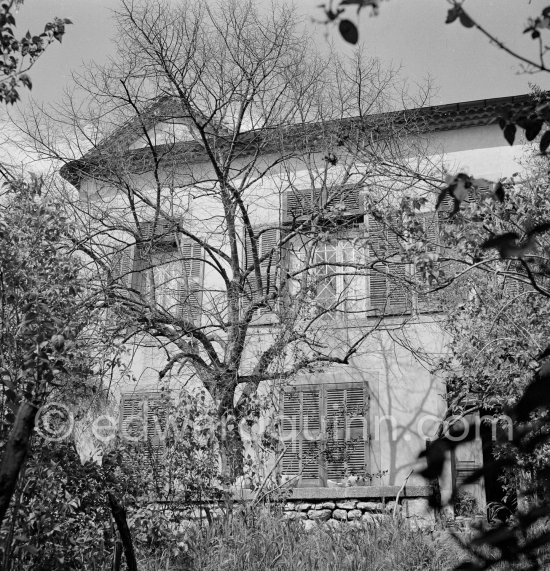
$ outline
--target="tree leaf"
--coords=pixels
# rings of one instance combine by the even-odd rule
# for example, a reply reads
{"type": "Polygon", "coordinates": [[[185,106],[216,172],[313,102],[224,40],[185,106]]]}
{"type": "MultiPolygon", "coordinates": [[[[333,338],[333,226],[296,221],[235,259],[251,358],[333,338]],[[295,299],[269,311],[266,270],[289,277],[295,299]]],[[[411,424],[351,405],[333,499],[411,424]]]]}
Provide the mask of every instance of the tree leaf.
{"type": "Polygon", "coordinates": [[[543,120],[531,120],[526,123],[525,130],[525,136],[528,141],[533,141],[537,137],[541,130],[543,125],[543,120]]]}
{"type": "Polygon", "coordinates": [[[503,130],[503,133],[506,140],[510,145],[513,145],[515,139],[516,131],[516,127],[514,124],[510,123],[508,124],[507,124],[503,130]]]}
{"type": "Polygon", "coordinates": [[[541,154],[546,154],[547,149],[550,145],[550,130],[544,133],[540,141],[540,148],[541,154]]]}
{"type": "Polygon", "coordinates": [[[30,77],[26,74],[21,74],[19,80],[20,78],[21,83],[25,86],[30,90],[32,89],[32,83],[30,77]]]}
{"type": "Polygon", "coordinates": [[[355,25],[349,20],[346,19],[339,22],[339,30],[341,35],[345,41],[352,44],[356,44],[358,40],[358,31],[355,25]]]}
{"type": "Polygon", "coordinates": [[[460,19],[461,24],[465,27],[470,28],[474,27],[474,23],[464,10],[461,9],[459,17],[460,19]]]}
{"type": "Polygon", "coordinates": [[[459,8],[455,6],[448,11],[447,16],[445,23],[448,24],[454,22],[458,17],[460,12],[459,8]]]}

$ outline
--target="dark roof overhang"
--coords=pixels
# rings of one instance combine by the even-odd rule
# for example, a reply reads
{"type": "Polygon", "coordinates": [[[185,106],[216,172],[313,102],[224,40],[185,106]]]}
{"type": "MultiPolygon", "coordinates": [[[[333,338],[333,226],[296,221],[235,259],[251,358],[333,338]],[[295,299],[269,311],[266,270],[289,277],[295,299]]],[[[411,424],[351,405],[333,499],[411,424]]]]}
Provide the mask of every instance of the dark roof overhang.
{"type": "MultiPolygon", "coordinates": [[[[327,134],[343,133],[355,130],[384,130],[385,124],[395,130],[405,126],[411,133],[422,134],[496,124],[500,118],[515,114],[528,113],[533,107],[534,100],[532,95],[521,95],[417,108],[361,117],[355,117],[329,121],[325,123],[308,123],[244,132],[240,136],[234,148],[242,157],[259,152],[264,154],[285,148],[304,149],[324,140],[327,134]]],[[[130,122],[122,127],[110,137],[81,158],[67,163],[60,170],[61,176],[78,188],[83,176],[94,176],[101,172],[103,160],[111,159],[113,155],[124,156],[133,173],[146,172],[151,165],[152,154],[150,148],[128,150],[129,135],[135,131],[135,126],[130,122]]],[[[168,145],[160,145],[155,148],[157,155],[175,163],[183,158],[188,163],[203,162],[209,158],[201,143],[193,141],[168,145]]],[[[231,133],[224,129],[213,135],[216,145],[221,149],[232,144],[231,133]]],[[[157,117],[162,117],[162,113],[157,113],[157,117]]]]}

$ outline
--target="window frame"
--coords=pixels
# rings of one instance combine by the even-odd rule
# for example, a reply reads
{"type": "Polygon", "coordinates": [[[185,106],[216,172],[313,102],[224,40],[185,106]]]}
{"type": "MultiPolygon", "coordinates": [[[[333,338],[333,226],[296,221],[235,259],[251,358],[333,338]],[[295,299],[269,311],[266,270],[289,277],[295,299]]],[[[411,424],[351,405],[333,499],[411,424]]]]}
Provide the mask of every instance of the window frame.
{"type": "MultiPolygon", "coordinates": [[[[336,477],[341,481],[345,478],[345,474],[349,467],[348,461],[344,460],[340,475],[334,474],[334,467],[327,455],[327,444],[332,441],[328,438],[327,432],[331,427],[326,425],[329,418],[329,391],[345,391],[346,406],[348,399],[349,391],[362,391],[363,410],[360,416],[362,423],[362,436],[359,440],[359,450],[362,450],[362,469],[366,474],[370,467],[370,438],[371,433],[370,420],[370,391],[367,381],[345,381],[343,382],[324,382],[293,385],[282,390],[280,397],[282,452],[287,449],[281,460],[279,475],[288,477],[299,487],[327,487],[330,480],[336,477]],[[285,417],[285,395],[292,393],[298,395],[300,402],[298,427],[294,420],[290,425],[292,430],[299,429],[295,439],[291,442],[292,446],[288,447],[285,443],[285,421],[289,427],[288,421],[285,417]],[[319,396],[319,420],[310,427],[308,422],[308,429],[316,433],[304,435],[303,418],[303,395],[318,392],[319,396]],[[304,442],[319,444],[308,448],[317,449],[318,457],[313,471],[309,465],[306,470],[303,465],[304,447],[304,442]],[[289,466],[296,466],[295,474],[288,471],[289,466]],[[313,472],[318,473],[315,477],[309,477],[313,472]],[[302,455],[296,459],[292,454],[302,455]],[[296,443],[298,450],[295,454],[296,443]]],[[[344,441],[349,443],[348,432],[355,434],[355,429],[344,416],[345,422],[343,427],[337,426],[336,430],[343,431],[344,441]]],[[[339,437],[336,442],[343,440],[339,437]]]]}
{"type": "Polygon", "coordinates": [[[200,244],[184,237],[181,241],[173,230],[175,224],[160,220],[153,237],[152,228],[153,222],[144,220],[141,224],[142,233],[147,241],[142,243],[129,245],[116,253],[112,264],[113,274],[121,279],[124,285],[154,303],[177,319],[185,319],[200,325],[203,308],[203,291],[205,263],[203,257],[204,250],[200,244]],[[170,263],[181,264],[181,275],[170,282],[174,281],[173,291],[166,291],[163,296],[174,298],[174,304],[167,309],[157,301],[154,273],[156,268],[160,268],[170,263]],[[156,264],[156,257],[171,253],[174,255],[174,260],[156,264]],[[190,248],[189,257],[185,257],[185,248],[190,248]],[[151,276],[153,276],[153,284],[151,284],[151,276]],[[194,303],[188,303],[191,298],[194,303]]]}
{"type": "Polygon", "coordinates": [[[169,392],[158,389],[143,389],[141,390],[127,391],[121,392],[119,410],[119,430],[122,438],[139,445],[151,446],[157,458],[164,448],[164,444],[159,437],[157,429],[157,421],[161,428],[164,421],[164,430],[166,433],[166,424],[168,420],[168,414],[169,402],[163,410],[163,417],[159,418],[158,412],[160,409],[156,407],[150,408],[150,403],[161,402],[167,396],[171,403],[171,398],[169,392]],[[146,423],[146,439],[144,440],[141,435],[138,439],[128,433],[129,426],[124,423],[131,418],[135,419],[140,418],[142,423],[146,423]]]}

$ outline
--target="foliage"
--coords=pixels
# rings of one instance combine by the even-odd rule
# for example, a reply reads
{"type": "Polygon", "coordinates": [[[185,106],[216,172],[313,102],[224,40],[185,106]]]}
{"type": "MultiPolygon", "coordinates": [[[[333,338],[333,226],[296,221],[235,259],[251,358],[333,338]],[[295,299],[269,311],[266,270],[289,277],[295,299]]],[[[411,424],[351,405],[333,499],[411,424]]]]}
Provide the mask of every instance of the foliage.
{"type": "MultiPolygon", "coordinates": [[[[517,564],[521,568],[539,568],[545,553],[539,549],[548,543],[548,532],[541,524],[550,513],[548,481],[549,460],[548,435],[548,349],[548,260],[550,249],[546,232],[531,240],[532,229],[549,219],[550,209],[546,177],[546,160],[536,156],[530,166],[528,179],[508,188],[504,204],[475,203],[465,206],[442,233],[446,246],[465,270],[453,272],[463,276],[455,285],[463,301],[450,310],[448,328],[453,340],[450,346],[450,355],[440,363],[448,382],[449,415],[456,420],[473,412],[492,413],[494,420],[488,419],[494,431],[494,461],[488,463],[465,483],[473,482],[482,475],[490,479],[503,478],[509,490],[522,494],[524,502],[509,522],[482,529],[468,546],[473,560],[462,569],[491,569],[501,561],[517,564]],[[499,255],[491,257],[483,252],[483,236],[488,232],[495,236],[491,243],[499,255]],[[499,239],[513,235],[519,246],[512,253],[500,246],[499,239]]],[[[444,464],[444,454],[458,446],[453,434],[461,433],[464,424],[469,425],[470,439],[476,433],[474,424],[464,420],[443,425],[439,437],[425,453],[428,465],[424,473],[428,478],[439,475],[444,464]]]]}
{"type": "MultiPolygon", "coordinates": [[[[218,457],[216,447],[217,419],[203,391],[193,394],[181,390],[178,402],[172,403],[166,394],[166,400],[156,404],[156,418],[154,430],[155,441],[160,441],[161,445],[153,444],[150,437],[146,443],[141,439],[135,443],[121,441],[119,448],[125,452],[120,461],[143,482],[140,488],[140,498],[172,503],[174,506],[181,507],[216,496],[221,487],[218,477],[218,457]]],[[[140,421],[126,427],[123,435],[131,435],[135,430],[138,435],[141,430],[140,421]]]]}
{"type": "MultiPolygon", "coordinates": [[[[176,557],[181,552],[186,530],[186,523],[191,518],[206,521],[210,519],[212,510],[225,502],[227,492],[219,478],[219,458],[216,446],[216,416],[212,411],[204,392],[192,395],[183,390],[177,403],[171,403],[167,397],[156,404],[155,439],[163,444],[160,448],[151,441],[128,442],[123,438],[115,443],[114,448],[107,456],[114,471],[115,481],[134,481],[133,487],[121,488],[123,500],[128,508],[128,520],[136,547],[151,554],[167,552],[176,557]]],[[[123,436],[141,433],[141,422],[135,422],[124,428],[123,436]]]]}
{"type": "Polygon", "coordinates": [[[0,103],[4,102],[12,104],[19,100],[19,89],[21,85],[31,90],[32,86],[31,78],[26,73],[52,42],[57,41],[61,42],[65,31],[65,26],[72,23],[69,19],[54,18],[52,22],[46,23],[43,32],[38,35],[33,35],[28,31],[20,40],[16,37],[14,29],[16,23],[14,14],[19,6],[23,3],[23,0],[8,0],[0,5],[0,52],[3,56],[0,60],[0,103]]]}
{"type": "Polygon", "coordinates": [[[470,517],[478,513],[478,505],[475,496],[464,490],[460,490],[455,497],[454,505],[455,515],[460,516],[470,517]]]}
{"type": "Polygon", "coordinates": [[[337,569],[341,570],[364,569],[433,571],[447,569],[451,563],[457,559],[458,549],[443,549],[428,536],[418,531],[414,531],[403,521],[390,518],[375,525],[356,526],[345,524],[340,527],[323,525],[306,532],[301,522],[287,521],[265,509],[217,522],[212,526],[203,530],[196,529],[195,534],[189,536],[188,549],[185,560],[188,569],[235,571],[244,571],[262,569],[292,570],[299,569],[337,569]]]}
{"type": "Polygon", "coordinates": [[[95,359],[100,360],[101,355],[90,356],[94,343],[90,343],[89,328],[97,320],[97,312],[88,303],[88,292],[80,273],[82,262],[72,252],[71,239],[74,230],[66,216],[61,202],[44,195],[45,187],[43,181],[35,177],[30,182],[16,181],[5,185],[0,208],[0,257],[2,269],[0,277],[0,309],[2,317],[0,325],[0,368],[2,388],[2,404],[0,417],[4,431],[13,421],[14,413],[22,398],[41,406],[49,398],[60,396],[68,403],[77,403],[83,398],[91,396],[97,388],[97,381],[91,369],[95,359]]]}
{"type": "Polygon", "coordinates": [[[119,473],[116,480],[109,477],[107,465],[102,467],[90,462],[82,465],[73,445],[65,443],[49,443],[37,439],[32,455],[27,462],[22,489],[13,509],[2,530],[4,550],[9,528],[13,525],[13,542],[10,556],[12,568],[37,570],[89,568],[90,562],[95,562],[98,569],[102,568],[100,563],[109,557],[113,548],[113,534],[111,528],[109,511],[106,501],[105,490],[114,485],[121,488],[133,481],[132,477],[122,482],[119,473]]]}
{"type": "MultiPolygon", "coordinates": [[[[14,507],[1,531],[2,545],[12,536],[11,558],[13,567],[19,569],[88,569],[91,562],[96,562],[99,570],[112,557],[115,536],[106,494],[112,492],[122,499],[128,513],[128,521],[136,549],[149,554],[164,553],[178,556],[185,547],[186,521],[212,502],[217,506],[222,497],[218,487],[205,479],[207,472],[212,479],[218,470],[212,463],[213,454],[205,442],[200,447],[186,429],[173,440],[164,456],[158,457],[151,448],[130,446],[118,440],[103,457],[101,465],[90,461],[82,464],[73,444],[69,442],[50,442],[37,437],[26,466],[14,507]]],[[[179,421],[183,421],[190,410],[196,410],[196,405],[180,409],[179,421]]],[[[197,429],[197,438],[201,438],[201,431],[197,429]]]]}
{"type": "MultiPolygon", "coordinates": [[[[0,205],[0,380],[2,384],[0,397],[1,447],[5,449],[8,435],[12,429],[16,412],[22,403],[29,403],[39,411],[37,423],[42,432],[55,438],[55,432],[66,419],[56,416],[57,404],[70,407],[78,414],[90,405],[90,400],[98,391],[105,346],[97,327],[98,313],[82,273],[82,260],[75,256],[72,241],[74,230],[65,215],[62,204],[47,193],[48,187],[41,178],[31,177],[29,181],[19,180],[4,184],[0,205]],[[55,421],[47,426],[43,422],[49,416],[55,421]]],[[[59,480],[61,488],[55,489],[40,483],[38,490],[48,489],[53,503],[60,502],[65,483],[57,460],[39,455],[17,469],[21,471],[19,484],[13,502],[20,507],[22,489],[35,491],[33,481],[59,480]]],[[[63,527],[53,531],[55,515],[66,516],[76,508],[68,502],[56,512],[46,510],[47,497],[44,503],[37,506],[35,531],[40,536],[43,526],[53,525],[47,532],[54,535],[63,527]]],[[[7,534],[4,546],[8,560],[13,530],[7,534]]],[[[51,554],[44,539],[44,558],[57,557],[55,549],[51,554]]]]}

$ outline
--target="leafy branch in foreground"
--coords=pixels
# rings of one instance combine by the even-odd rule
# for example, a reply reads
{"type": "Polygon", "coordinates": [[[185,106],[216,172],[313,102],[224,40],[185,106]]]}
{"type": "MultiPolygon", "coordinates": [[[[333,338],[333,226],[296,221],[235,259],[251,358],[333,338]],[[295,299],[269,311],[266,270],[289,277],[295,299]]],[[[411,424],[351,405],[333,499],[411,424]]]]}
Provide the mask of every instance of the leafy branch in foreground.
{"type": "MultiPolygon", "coordinates": [[[[477,533],[470,542],[456,538],[470,554],[471,561],[462,564],[456,569],[469,570],[489,569],[506,562],[520,569],[541,569],[548,563],[547,545],[550,541],[550,532],[547,524],[550,513],[550,465],[548,461],[548,444],[550,440],[550,348],[540,350],[541,344],[546,339],[545,316],[548,309],[547,273],[541,266],[545,267],[547,247],[543,247],[544,257],[538,240],[550,227],[549,223],[539,223],[524,231],[522,236],[514,232],[500,232],[481,244],[481,249],[498,251],[499,259],[493,263],[502,266],[514,264],[530,285],[523,296],[514,295],[510,301],[504,296],[502,284],[493,286],[495,299],[489,308],[483,298],[491,298],[491,279],[484,286],[479,279],[470,281],[469,290],[482,290],[467,310],[453,314],[454,324],[452,354],[442,368],[448,373],[449,409],[449,415],[441,425],[437,437],[421,455],[427,462],[421,473],[428,479],[439,478],[443,473],[449,453],[477,436],[479,418],[472,418],[472,412],[491,411],[494,456],[454,490],[448,504],[454,503],[463,488],[483,478],[493,481],[509,478],[511,491],[521,495],[523,503],[507,522],[480,524],[477,533]],[[510,336],[510,326],[525,331],[524,338],[510,336]],[[478,359],[489,350],[485,365],[478,359]],[[515,314],[515,301],[520,307],[515,314]],[[473,340],[471,330],[476,332],[473,340]]],[[[443,508],[441,500],[434,498],[434,507],[443,508]]],[[[480,422],[486,422],[488,417],[483,416],[480,422]]]]}
{"type": "Polygon", "coordinates": [[[20,40],[16,37],[14,29],[16,24],[14,12],[24,0],[11,0],[0,5],[0,102],[13,104],[19,100],[19,89],[21,85],[31,90],[32,86],[31,79],[27,73],[37,60],[45,51],[49,45],[55,41],[61,42],[67,25],[73,23],[68,19],[56,18],[45,25],[43,32],[37,35],[32,35],[29,30],[20,40]]]}

